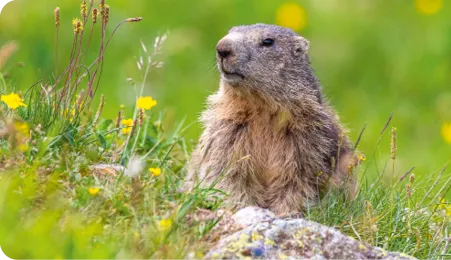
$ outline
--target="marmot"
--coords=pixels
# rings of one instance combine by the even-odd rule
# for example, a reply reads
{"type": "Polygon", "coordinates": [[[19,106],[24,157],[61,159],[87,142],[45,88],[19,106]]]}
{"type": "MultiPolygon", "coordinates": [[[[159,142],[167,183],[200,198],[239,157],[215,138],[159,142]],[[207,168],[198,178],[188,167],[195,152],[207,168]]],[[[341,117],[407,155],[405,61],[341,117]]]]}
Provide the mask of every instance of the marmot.
{"type": "Polygon", "coordinates": [[[230,194],[228,201],[240,206],[255,205],[269,209],[279,214],[299,212],[316,201],[322,191],[331,186],[346,185],[348,191],[353,190],[355,181],[347,173],[353,150],[337,115],[324,99],[319,82],[312,70],[307,53],[310,43],[291,29],[272,25],[256,24],[234,27],[217,45],[217,63],[221,76],[219,91],[209,97],[207,110],[203,113],[201,119],[205,129],[189,163],[188,182],[200,184],[203,188],[213,186],[230,194]]]}

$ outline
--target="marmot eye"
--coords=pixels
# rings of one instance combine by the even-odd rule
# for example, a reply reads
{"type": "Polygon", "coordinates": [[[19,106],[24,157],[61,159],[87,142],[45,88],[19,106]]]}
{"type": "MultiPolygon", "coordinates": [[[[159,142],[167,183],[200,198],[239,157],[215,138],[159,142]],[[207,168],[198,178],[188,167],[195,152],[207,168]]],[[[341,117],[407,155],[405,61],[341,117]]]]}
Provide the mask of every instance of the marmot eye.
{"type": "Polygon", "coordinates": [[[268,47],[273,45],[274,44],[274,40],[269,38],[266,38],[268,39],[264,39],[262,42],[262,45],[268,47]]]}

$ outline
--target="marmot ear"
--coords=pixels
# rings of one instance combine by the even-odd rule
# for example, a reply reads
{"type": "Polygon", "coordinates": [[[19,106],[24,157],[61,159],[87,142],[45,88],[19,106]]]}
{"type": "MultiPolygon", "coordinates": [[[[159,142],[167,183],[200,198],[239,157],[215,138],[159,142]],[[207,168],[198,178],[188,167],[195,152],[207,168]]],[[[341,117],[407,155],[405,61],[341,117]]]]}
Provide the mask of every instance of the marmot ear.
{"type": "Polygon", "coordinates": [[[304,38],[300,36],[297,36],[295,40],[295,47],[294,52],[295,56],[298,56],[307,53],[307,52],[309,48],[309,41],[304,38]]]}

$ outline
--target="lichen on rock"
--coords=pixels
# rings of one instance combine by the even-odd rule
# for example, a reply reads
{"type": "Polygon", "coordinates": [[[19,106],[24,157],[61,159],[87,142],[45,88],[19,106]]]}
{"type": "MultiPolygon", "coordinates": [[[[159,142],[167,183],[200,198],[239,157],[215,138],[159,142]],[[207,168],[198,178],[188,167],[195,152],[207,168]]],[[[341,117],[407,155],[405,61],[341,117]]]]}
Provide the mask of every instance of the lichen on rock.
{"type": "Polygon", "coordinates": [[[320,224],[302,219],[287,219],[277,218],[271,211],[255,207],[250,207],[240,210],[230,218],[242,229],[234,233],[221,238],[219,242],[209,251],[205,257],[207,259],[326,259],[415,259],[415,258],[399,253],[388,252],[380,248],[371,246],[356,240],[343,234],[335,229],[324,226],[320,224]]]}

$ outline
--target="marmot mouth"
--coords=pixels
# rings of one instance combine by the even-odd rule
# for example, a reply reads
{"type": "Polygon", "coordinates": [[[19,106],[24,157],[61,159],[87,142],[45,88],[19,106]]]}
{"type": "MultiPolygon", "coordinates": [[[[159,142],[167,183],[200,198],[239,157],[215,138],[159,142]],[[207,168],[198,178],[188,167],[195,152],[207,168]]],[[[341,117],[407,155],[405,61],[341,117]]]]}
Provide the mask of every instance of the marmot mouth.
{"type": "Polygon", "coordinates": [[[242,79],[246,78],[244,77],[245,76],[241,74],[236,72],[231,72],[227,71],[222,68],[222,70],[221,68],[223,74],[227,77],[231,77],[233,78],[238,77],[242,79]]]}

